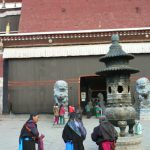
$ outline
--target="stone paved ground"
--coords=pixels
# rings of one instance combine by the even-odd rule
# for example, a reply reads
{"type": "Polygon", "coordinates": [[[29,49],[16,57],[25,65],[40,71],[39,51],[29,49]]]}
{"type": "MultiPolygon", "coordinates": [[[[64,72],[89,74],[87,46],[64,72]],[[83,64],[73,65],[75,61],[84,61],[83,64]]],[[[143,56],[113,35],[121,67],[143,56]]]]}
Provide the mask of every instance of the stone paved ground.
{"type": "MultiPolygon", "coordinates": [[[[7,116],[0,116],[0,150],[18,150],[18,137],[23,124],[28,119],[28,115],[11,115],[7,116]]],[[[45,134],[45,141],[44,139],[45,145],[45,150],[65,150],[65,146],[61,137],[63,128],[61,127],[57,127],[52,125],[52,116],[46,115],[40,115],[40,119],[38,123],[39,132],[45,134]]],[[[93,130],[93,126],[94,127],[98,124],[98,120],[93,117],[94,118],[88,119],[84,118],[83,121],[87,130],[87,137],[85,141],[84,140],[85,150],[97,150],[97,146],[91,140],[90,135],[93,130]]],[[[150,135],[150,130],[149,128],[150,120],[143,120],[144,134],[143,140],[144,150],[150,150],[150,141],[149,143],[150,135]]]]}

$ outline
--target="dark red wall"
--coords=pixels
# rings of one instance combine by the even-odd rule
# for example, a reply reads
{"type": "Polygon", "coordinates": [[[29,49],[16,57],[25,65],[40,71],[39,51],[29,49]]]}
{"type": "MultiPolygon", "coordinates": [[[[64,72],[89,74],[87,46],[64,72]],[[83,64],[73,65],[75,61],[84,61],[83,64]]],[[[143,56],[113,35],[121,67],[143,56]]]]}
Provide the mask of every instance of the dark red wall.
{"type": "Polygon", "coordinates": [[[48,31],[75,30],[98,29],[123,28],[144,27],[150,27],[150,10],[149,12],[150,0],[112,0],[114,1],[108,0],[22,0],[23,4],[19,30],[22,32],[33,32],[48,31]]]}

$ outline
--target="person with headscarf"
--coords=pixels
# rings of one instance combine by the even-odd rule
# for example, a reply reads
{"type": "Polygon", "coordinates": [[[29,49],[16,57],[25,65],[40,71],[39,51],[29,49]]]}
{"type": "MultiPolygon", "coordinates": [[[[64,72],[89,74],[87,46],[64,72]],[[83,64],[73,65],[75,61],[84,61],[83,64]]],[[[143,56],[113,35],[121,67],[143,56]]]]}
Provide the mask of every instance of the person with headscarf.
{"type": "Polygon", "coordinates": [[[80,106],[79,106],[75,108],[75,112],[79,121],[82,121],[82,110],[80,106]]]}
{"type": "Polygon", "coordinates": [[[85,107],[87,118],[90,118],[91,116],[91,108],[89,102],[88,102],[85,107]]]}
{"type": "Polygon", "coordinates": [[[35,145],[35,143],[38,143],[38,150],[42,150],[44,149],[43,146],[42,140],[44,137],[44,135],[41,135],[39,138],[39,133],[37,128],[37,124],[38,120],[39,117],[37,113],[34,113],[30,115],[30,117],[23,126],[20,134],[19,141],[19,150],[36,150],[35,145]]]}
{"type": "Polygon", "coordinates": [[[115,147],[118,136],[118,134],[113,125],[109,122],[105,116],[101,116],[99,120],[100,124],[96,127],[94,129],[92,134],[91,135],[92,140],[99,146],[99,150],[115,150],[115,147]]]}
{"type": "Polygon", "coordinates": [[[54,121],[53,125],[56,125],[54,124],[58,125],[59,121],[59,107],[57,102],[53,107],[54,117],[54,121]]]}
{"type": "Polygon", "coordinates": [[[69,120],[66,124],[63,131],[62,136],[63,139],[66,144],[66,150],[67,150],[67,144],[69,143],[73,145],[73,148],[71,149],[76,150],[84,150],[83,140],[84,141],[86,137],[86,130],[84,126],[83,125],[82,121],[80,121],[77,117],[75,112],[71,113],[70,116],[69,120]]]}
{"type": "Polygon", "coordinates": [[[61,125],[64,125],[65,123],[65,117],[64,116],[66,111],[63,104],[61,104],[59,110],[59,121],[61,125]]]}
{"type": "Polygon", "coordinates": [[[69,114],[75,112],[75,107],[71,105],[69,105],[69,114]]]}

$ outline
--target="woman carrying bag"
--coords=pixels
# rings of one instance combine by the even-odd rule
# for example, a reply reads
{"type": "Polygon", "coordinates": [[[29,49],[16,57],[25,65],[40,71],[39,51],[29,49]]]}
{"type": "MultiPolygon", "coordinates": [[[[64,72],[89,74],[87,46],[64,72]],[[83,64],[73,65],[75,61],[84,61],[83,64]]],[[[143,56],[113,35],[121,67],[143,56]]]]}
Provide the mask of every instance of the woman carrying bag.
{"type": "Polygon", "coordinates": [[[63,139],[66,144],[66,150],[84,150],[83,140],[84,141],[86,137],[86,129],[84,127],[82,122],[77,119],[77,117],[76,113],[71,113],[70,116],[69,120],[66,124],[63,131],[62,136],[63,139]]]}
{"type": "Polygon", "coordinates": [[[37,124],[38,120],[39,117],[37,113],[34,113],[30,115],[30,117],[25,124],[24,124],[20,134],[19,141],[19,150],[36,150],[35,145],[37,142],[38,146],[38,150],[44,150],[43,140],[44,136],[45,135],[41,135],[39,138],[39,133],[37,128],[37,124]]]}

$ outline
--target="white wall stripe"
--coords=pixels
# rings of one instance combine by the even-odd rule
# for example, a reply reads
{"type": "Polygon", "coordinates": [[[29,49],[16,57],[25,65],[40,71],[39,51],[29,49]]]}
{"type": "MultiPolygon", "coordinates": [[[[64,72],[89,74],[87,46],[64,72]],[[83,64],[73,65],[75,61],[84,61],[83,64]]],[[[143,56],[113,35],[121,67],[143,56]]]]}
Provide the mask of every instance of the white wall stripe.
{"type": "Polygon", "coordinates": [[[4,13],[0,13],[0,17],[2,17],[0,18],[8,16],[12,15],[10,16],[15,15],[20,15],[21,14],[21,10],[18,10],[14,11],[5,11],[4,13]]]}
{"type": "Polygon", "coordinates": [[[4,9],[15,8],[21,8],[22,7],[22,3],[21,2],[17,2],[7,3],[6,1],[5,6],[5,8],[2,8],[3,5],[2,0],[1,0],[0,5],[0,9],[4,9]]]}
{"type": "MultiPolygon", "coordinates": [[[[13,48],[4,48],[3,57],[4,58],[20,58],[45,57],[60,57],[75,56],[79,56],[98,55],[103,55],[107,53],[111,44],[96,44],[92,45],[85,45],[59,46],[43,47],[39,47],[13,48]]],[[[150,43],[146,42],[148,43],[121,43],[121,45],[124,51],[128,53],[134,53],[132,54],[141,53],[150,53],[150,43]]]]}

